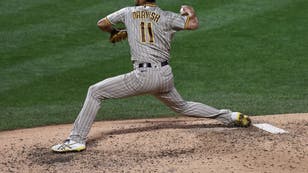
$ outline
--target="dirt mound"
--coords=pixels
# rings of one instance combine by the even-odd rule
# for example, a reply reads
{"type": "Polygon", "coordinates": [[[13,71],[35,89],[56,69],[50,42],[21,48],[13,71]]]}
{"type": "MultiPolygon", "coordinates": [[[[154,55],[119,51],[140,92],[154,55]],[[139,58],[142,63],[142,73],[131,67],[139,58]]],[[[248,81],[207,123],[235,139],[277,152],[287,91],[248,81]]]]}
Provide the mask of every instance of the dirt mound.
{"type": "Polygon", "coordinates": [[[61,125],[0,132],[0,172],[127,172],[238,172],[308,172],[308,114],[289,114],[287,115],[257,116],[252,118],[254,123],[269,123],[288,131],[289,133],[276,135],[266,132],[255,127],[245,128],[239,128],[225,127],[214,120],[190,118],[185,117],[142,120],[110,121],[96,122],[91,130],[86,151],[78,153],[56,154],[50,151],[50,147],[66,138],[72,125],[61,125]]]}

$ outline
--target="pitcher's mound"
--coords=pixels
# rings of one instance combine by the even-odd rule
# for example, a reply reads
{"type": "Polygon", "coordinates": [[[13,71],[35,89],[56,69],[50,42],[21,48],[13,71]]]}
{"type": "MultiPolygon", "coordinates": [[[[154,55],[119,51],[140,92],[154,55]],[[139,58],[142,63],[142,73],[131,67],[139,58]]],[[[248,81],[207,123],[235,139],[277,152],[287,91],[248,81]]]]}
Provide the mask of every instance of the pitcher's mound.
{"type": "Polygon", "coordinates": [[[232,128],[223,126],[214,120],[189,118],[185,117],[141,120],[113,121],[96,122],[91,131],[87,145],[87,150],[79,153],[58,154],[51,152],[50,147],[66,138],[70,131],[72,125],[61,125],[0,132],[0,172],[101,172],[216,172],[295,172],[308,172],[308,113],[304,114],[295,114],[252,117],[253,123],[267,123],[283,129],[289,132],[282,134],[272,134],[255,127],[245,128],[232,128]]]}

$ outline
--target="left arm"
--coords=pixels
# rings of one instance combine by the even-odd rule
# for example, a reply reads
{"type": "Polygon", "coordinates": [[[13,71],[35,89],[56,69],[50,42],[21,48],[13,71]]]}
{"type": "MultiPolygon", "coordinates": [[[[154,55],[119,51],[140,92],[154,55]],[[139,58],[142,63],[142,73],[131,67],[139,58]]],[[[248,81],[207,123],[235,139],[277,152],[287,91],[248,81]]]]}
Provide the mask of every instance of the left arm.
{"type": "Polygon", "coordinates": [[[111,33],[114,29],[115,30],[109,20],[105,17],[105,18],[100,19],[97,23],[97,25],[102,31],[111,33]]]}
{"type": "Polygon", "coordinates": [[[115,31],[116,29],[112,26],[115,24],[120,23],[124,23],[124,17],[127,12],[127,8],[123,8],[101,19],[97,22],[97,25],[102,31],[111,33],[115,31]]]}
{"type": "Polygon", "coordinates": [[[122,9],[117,11],[101,19],[97,22],[97,26],[104,32],[106,32],[110,33],[110,36],[109,41],[113,43],[115,43],[126,39],[127,37],[127,31],[124,29],[118,29],[113,26],[115,24],[120,23],[124,23],[124,17],[127,10],[124,8],[122,9]]]}

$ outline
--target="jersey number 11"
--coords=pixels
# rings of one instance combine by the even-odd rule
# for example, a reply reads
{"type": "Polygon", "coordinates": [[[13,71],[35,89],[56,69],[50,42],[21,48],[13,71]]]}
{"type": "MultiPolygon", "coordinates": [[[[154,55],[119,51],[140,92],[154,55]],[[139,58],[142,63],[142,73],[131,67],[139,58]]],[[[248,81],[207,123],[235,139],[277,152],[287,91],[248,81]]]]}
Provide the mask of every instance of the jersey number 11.
{"type": "Polygon", "coordinates": [[[151,43],[155,42],[154,41],[154,35],[152,27],[152,23],[148,23],[142,22],[140,23],[141,31],[141,40],[144,44],[147,40],[146,39],[146,32],[148,32],[149,38],[148,42],[149,41],[151,43]]]}

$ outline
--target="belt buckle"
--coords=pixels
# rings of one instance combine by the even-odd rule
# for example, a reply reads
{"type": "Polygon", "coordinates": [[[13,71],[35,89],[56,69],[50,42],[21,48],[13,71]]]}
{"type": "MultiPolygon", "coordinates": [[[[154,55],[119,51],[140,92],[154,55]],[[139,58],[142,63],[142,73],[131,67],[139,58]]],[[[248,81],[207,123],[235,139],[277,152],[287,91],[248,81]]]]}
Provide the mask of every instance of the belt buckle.
{"type": "Polygon", "coordinates": [[[141,63],[137,66],[140,68],[146,68],[147,67],[147,63],[141,63]]]}

